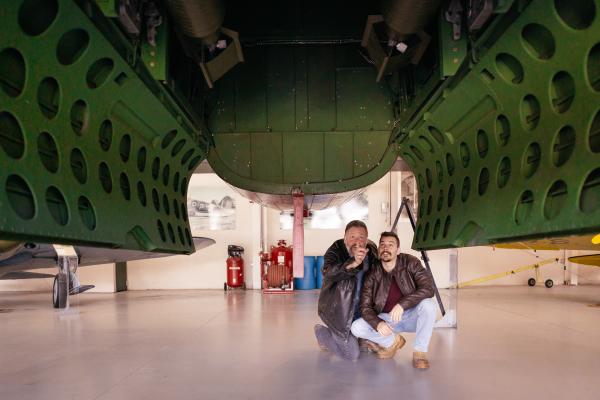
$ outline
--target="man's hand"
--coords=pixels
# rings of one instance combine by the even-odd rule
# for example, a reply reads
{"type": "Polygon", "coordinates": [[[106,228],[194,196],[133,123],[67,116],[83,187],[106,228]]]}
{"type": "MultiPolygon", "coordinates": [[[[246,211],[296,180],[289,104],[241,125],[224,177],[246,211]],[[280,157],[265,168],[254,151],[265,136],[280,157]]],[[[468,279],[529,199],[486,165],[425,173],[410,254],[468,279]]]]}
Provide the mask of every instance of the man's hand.
{"type": "Polygon", "coordinates": [[[389,336],[393,334],[393,332],[391,328],[385,321],[381,321],[377,326],[377,332],[383,336],[389,336]]]}
{"type": "Polygon", "coordinates": [[[397,323],[401,321],[404,310],[400,304],[396,304],[392,309],[390,313],[391,320],[395,323],[397,323]]]}
{"type": "Polygon", "coordinates": [[[368,248],[358,247],[354,249],[353,254],[355,261],[347,266],[348,269],[351,269],[359,267],[363,262],[369,250],[368,248]]]}

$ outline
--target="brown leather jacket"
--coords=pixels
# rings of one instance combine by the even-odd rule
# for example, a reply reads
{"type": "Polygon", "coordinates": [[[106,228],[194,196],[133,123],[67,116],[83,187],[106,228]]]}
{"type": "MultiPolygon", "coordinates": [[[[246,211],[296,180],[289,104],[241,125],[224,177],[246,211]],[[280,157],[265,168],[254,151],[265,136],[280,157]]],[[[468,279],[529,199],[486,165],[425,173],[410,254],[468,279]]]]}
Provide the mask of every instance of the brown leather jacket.
{"type": "Polygon", "coordinates": [[[391,272],[387,273],[378,259],[366,275],[361,296],[360,308],[362,318],[376,330],[379,323],[383,321],[378,316],[382,311],[386,303],[391,285],[391,278],[395,279],[399,288],[402,293],[402,297],[399,303],[405,311],[418,305],[421,301],[434,295],[433,279],[429,271],[422,266],[420,260],[413,256],[402,253],[398,255],[395,268],[391,272]]]}

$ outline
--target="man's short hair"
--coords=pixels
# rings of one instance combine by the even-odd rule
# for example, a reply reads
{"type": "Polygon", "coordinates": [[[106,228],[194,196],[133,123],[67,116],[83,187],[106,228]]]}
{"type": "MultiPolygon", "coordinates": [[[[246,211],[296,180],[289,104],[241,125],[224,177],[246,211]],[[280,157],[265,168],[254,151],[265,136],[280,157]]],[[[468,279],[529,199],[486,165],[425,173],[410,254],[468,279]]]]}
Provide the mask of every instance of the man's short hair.
{"type": "Polygon", "coordinates": [[[385,237],[391,237],[395,238],[398,248],[400,245],[400,243],[398,235],[394,232],[389,231],[385,231],[381,233],[379,241],[381,242],[381,239],[385,237]]]}
{"type": "Polygon", "coordinates": [[[352,228],[362,228],[366,231],[368,232],[367,226],[366,225],[363,221],[357,220],[353,220],[348,223],[345,228],[345,232],[346,234],[348,230],[352,228]]]}

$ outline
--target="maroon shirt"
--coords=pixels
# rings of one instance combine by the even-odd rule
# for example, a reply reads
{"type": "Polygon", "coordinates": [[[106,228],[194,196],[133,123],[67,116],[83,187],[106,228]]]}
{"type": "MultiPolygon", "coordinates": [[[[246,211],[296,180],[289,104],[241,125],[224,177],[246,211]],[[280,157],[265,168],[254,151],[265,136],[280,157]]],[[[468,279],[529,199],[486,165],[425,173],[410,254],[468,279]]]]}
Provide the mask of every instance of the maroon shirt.
{"type": "Polygon", "coordinates": [[[381,313],[390,313],[394,306],[398,304],[402,297],[402,293],[399,288],[396,282],[396,279],[392,278],[389,292],[387,300],[385,305],[381,313]]]}

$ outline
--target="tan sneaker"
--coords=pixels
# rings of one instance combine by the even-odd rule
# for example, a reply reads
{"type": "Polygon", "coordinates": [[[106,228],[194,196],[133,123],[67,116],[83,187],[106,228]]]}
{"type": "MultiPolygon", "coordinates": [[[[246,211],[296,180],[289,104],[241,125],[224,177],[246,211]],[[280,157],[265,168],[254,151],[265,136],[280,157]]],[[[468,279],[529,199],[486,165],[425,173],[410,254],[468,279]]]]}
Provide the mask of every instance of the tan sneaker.
{"type": "Polygon", "coordinates": [[[420,352],[417,351],[413,352],[413,366],[414,368],[424,370],[429,368],[430,366],[429,362],[427,359],[427,353],[425,352],[420,352]]]}
{"type": "Polygon", "coordinates": [[[402,348],[406,342],[405,338],[401,334],[397,334],[394,339],[393,343],[390,347],[386,348],[382,348],[376,353],[377,358],[382,359],[386,359],[394,357],[396,351],[402,348]]]}

